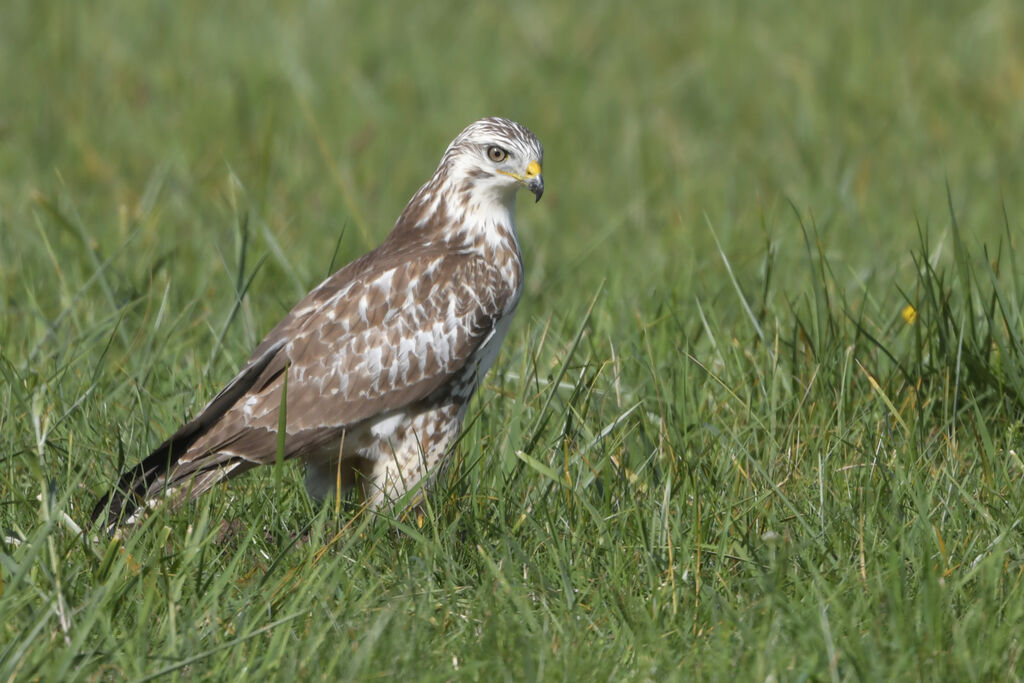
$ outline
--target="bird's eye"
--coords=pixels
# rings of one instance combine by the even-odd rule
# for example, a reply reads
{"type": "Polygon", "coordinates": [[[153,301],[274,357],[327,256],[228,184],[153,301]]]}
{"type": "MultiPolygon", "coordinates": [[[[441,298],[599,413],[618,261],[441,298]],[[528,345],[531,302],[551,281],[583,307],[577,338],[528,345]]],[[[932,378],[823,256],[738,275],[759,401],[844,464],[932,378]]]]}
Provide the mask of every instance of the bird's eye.
{"type": "Polygon", "coordinates": [[[487,154],[489,159],[494,162],[503,162],[508,156],[508,152],[505,150],[497,146],[490,146],[487,150],[487,154]]]}

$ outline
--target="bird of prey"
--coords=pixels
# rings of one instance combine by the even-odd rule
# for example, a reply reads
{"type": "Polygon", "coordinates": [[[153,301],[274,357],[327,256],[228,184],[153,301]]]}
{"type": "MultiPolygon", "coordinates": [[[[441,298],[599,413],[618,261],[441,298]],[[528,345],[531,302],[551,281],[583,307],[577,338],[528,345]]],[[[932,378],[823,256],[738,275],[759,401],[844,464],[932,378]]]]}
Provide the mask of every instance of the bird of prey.
{"type": "Polygon", "coordinates": [[[346,491],[358,486],[369,506],[398,499],[422,480],[426,484],[448,457],[462,426],[468,403],[497,356],[520,297],[524,268],[513,217],[516,191],[524,186],[539,200],[543,191],[541,143],[526,127],[508,119],[492,117],[470,124],[448,146],[433,176],[413,195],[383,244],[337,271],[304,297],[260,343],[237,375],[193,418],[132,469],[97,504],[92,515],[111,531],[138,518],[139,512],[169,497],[175,504],[194,499],[224,479],[278,459],[278,432],[284,404],[283,457],[305,461],[307,492],[322,501],[340,485],[346,491]]]}

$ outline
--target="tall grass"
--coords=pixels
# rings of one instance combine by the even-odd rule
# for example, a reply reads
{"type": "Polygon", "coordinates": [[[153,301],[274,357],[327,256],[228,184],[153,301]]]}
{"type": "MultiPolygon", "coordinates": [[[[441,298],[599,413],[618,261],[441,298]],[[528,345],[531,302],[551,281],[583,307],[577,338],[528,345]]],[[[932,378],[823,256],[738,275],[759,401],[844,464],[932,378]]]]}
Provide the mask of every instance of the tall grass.
{"type": "Polygon", "coordinates": [[[1020,104],[1022,14],[1013,3],[821,6],[635,4],[412,6],[237,7],[13,4],[0,24],[0,74],[12,103],[0,113],[0,677],[6,680],[346,678],[979,680],[1020,678],[1024,616],[1021,441],[1024,412],[1024,257],[1020,250],[1020,104]],[[532,126],[547,147],[545,201],[518,209],[528,274],[523,303],[499,361],[470,410],[455,465],[417,514],[313,506],[294,467],[248,474],[179,511],[158,510],[120,540],[81,527],[98,493],[223,386],[268,328],[312,285],[379,239],[460,126],[489,112],[509,114],[532,126]]]}

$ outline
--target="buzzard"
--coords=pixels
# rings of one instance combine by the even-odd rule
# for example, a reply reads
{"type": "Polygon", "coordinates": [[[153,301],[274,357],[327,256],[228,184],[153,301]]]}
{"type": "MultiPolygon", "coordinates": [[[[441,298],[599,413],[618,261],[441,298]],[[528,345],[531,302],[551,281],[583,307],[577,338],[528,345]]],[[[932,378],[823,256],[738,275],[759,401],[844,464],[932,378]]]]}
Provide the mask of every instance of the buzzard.
{"type": "Polygon", "coordinates": [[[322,501],[339,485],[346,491],[358,486],[372,507],[402,496],[446,461],[461,429],[469,401],[498,354],[522,291],[523,264],[513,217],[517,189],[523,185],[539,200],[543,192],[541,144],[525,126],[497,116],[473,122],[450,143],[432,177],[414,194],[383,244],[334,273],[308,294],[270,331],[235,377],[196,415],[124,476],[95,506],[93,520],[104,518],[109,531],[136,520],[139,510],[170,497],[175,505],[198,497],[222,480],[276,461],[279,450],[279,424],[284,423],[283,456],[305,462],[307,492],[322,501]]]}

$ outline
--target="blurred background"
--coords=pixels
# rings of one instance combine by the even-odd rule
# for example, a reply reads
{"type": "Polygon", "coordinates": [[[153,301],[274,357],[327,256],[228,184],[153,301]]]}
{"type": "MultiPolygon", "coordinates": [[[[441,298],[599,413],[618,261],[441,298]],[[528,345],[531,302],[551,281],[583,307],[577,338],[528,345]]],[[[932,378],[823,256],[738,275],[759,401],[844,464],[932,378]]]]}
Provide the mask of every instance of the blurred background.
{"type": "MultiPolygon", "coordinates": [[[[498,114],[526,123],[545,144],[547,193],[539,206],[520,206],[519,221],[528,268],[527,311],[556,309],[606,280],[610,296],[637,302],[668,296],[715,295],[700,284],[721,274],[712,231],[739,271],[757,268],[772,244],[784,279],[805,256],[798,217],[814,229],[842,279],[869,287],[899,278],[920,225],[939,233],[948,226],[947,184],[961,223],[972,234],[991,239],[1004,231],[1004,205],[1013,225],[1021,207],[1024,122],[1024,10],[1013,0],[980,2],[648,2],[382,3],[335,2],[6,3],[0,30],[0,283],[8,316],[22,282],[52,279],[65,251],[92,250],[126,291],[161,286],[161,278],[188,273],[169,293],[172,302],[217,292],[236,242],[238,216],[247,216],[253,257],[271,255],[254,283],[253,296],[281,298],[269,321],[327,273],[341,235],[335,263],[354,257],[383,239],[410,194],[429,176],[448,141],[473,119],[498,114]]],[[[41,291],[43,310],[60,309],[41,291]]]]}

